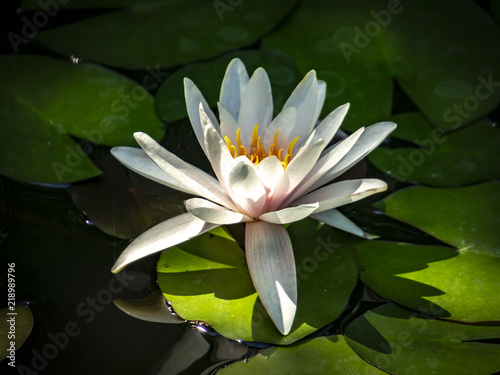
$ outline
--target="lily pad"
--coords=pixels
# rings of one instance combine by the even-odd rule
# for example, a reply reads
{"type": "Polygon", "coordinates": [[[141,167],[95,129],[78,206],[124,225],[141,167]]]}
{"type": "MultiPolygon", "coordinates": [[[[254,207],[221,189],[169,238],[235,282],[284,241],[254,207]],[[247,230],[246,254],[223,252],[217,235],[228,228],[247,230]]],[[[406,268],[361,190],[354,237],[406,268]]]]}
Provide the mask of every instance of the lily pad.
{"type": "Polygon", "coordinates": [[[499,182],[495,181],[458,189],[436,189],[424,187],[414,187],[399,191],[391,195],[379,204],[388,215],[411,224],[456,248],[439,247],[377,241],[361,241],[354,244],[361,271],[360,276],[362,281],[383,296],[408,307],[442,318],[466,322],[500,321],[500,299],[491,297],[500,286],[500,236],[498,232],[498,217],[497,213],[500,208],[499,182]]]}
{"type": "Polygon", "coordinates": [[[0,74],[2,82],[0,97],[2,104],[0,111],[0,129],[2,133],[0,140],[0,174],[16,179],[46,183],[72,182],[96,176],[100,173],[87,156],[95,143],[109,146],[122,145],[136,145],[132,132],[141,130],[160,140],[163,133],[162,126],[154,111],[153,100],[146,90],[129,79],[109,70],[90,64],[75,64],[52,58],[32,55],[0,56],[0,74]],[[70,135],[85,140],[78,143],[70,135]]]}
{"type": "Polygon", "coordinates": [[[355,246],[360,268],[360,277],[363,282],[382,296],[410,308],[442,318],[465,322],[500,321],[500,300],[492,297],[500,286],[500,258],[482,254],[458,251],[452,248],[427,246],[380,241],[365,241],[355,246]]]}
{"type": "Polygon", "coordinates": [[[305,341],[288,347],[273,347],[264,350],[246,362],[236,362],[223,369],[218,373],[227,375],[234,374],[240,375],[251,374],[264,374],[268,375],[295,374],[327,375],[332,374],[348,374],[381,375],[385,373],[367,363],[362,359],[347,345],[343,336],[328,336],[305,341]]]}
{"type": "Polygon", "coordinates": [[[185,212],[183,201],[191,196],[167,187],[138,175],[122,166],[111,154],[94,161],[104,173],[99,178],[74,184],[71,189],[71,194],[75,205],[84,212],[97,227],[108,234],[120,238],[133,239],[154,225],[185,212]]]}
{"type": "Polygon", "coordinates": [[[490,47],[500,43],[500,30],[493,20],[489,19],[481,8],[472,1],[457,2],[450,0],[431,3],[387,1],[354,2],[346,0],[331,2],[315,0],[301,2],[286,24],[263,40],[263,48],[283,51],[290,55],[303,73],[316,68],[319,79],[324,79],[328,85],[327,96],[323,114],[347,101],[351,101],[351,111],[343,126],[351,131],[390,115],[392,101],[393,77],[424,114],[437,126],[447,130],[456,128],[480,118],[497,106],[500,100],[499,82],[495,80],[500,74],[498,63],[500,50],[490,47]],[[425,23],[425,33],[433,38],[422,38],[422,27],[425,23]]]}
{"type": "Polygon", "coordinates": [[[250,75],[257,67],[263,67],[269,75],[273,91],[273,99],[275,107],[280,110],[286,100],[302,77],[295,64],[290,58],[283,53],[272,51],[249,50],[233,52],[208,62],[196,63],[180,68],[167,78],[156,94],[155,105],[160,118],[166,121],[176,120],[187,116],[183,82],[184,77],[190,78],[198,87],[211,107],[215,107],[218,101],[221,84],[228,64],[234,58],[238,57],[243,61],[250,75]]]}
{"type": "Polygon", "coordinates": [[[341,233],[327,226],[318,227],[318,222],[308,219],[287,226],[294,249],[298,281],[298,309],[291,332],[288,336],[283,336],[275,327],[259,300],[249,275],[244,252],[233,242],[218,236],[203,235],[163,252],[158,263],[158,281],[160,288],[172,305],[177,314],[187,320],[198,320],[206,322],[222,335],[229,338],[278,344],[290,344],[313,332],[337,318],[344,310],[357,279],[357,267],[351,248],[347,244],[348,239],[341,233]]]}
{"type": "Polygon", "coordinates": [[[500,327],[484,326],[476,326],[453,323],[430,318],[426,315],[414,312],[390,303],[366,313],[357,319],[348,326],[345,334],[347,343],[365,360],[375,366],[392,374],[404,375],[421,374],[461,374],[490,375],[500,370],[500,345],[479,341],[500,338],[500,327]]]}
{"type": "Polygon", "coordinates": [[[414,143],[419,147],[411,148],[407,147],[393,149],[379,148],[373,151],[369,156],[370,161],[377,167],[395,178],[440,187],[450,187],[461,186],[500,177],[500,128],[495,127],[494,123],[487,120],[482,120],[460,129],[450,134],[444,134],[443,129],[435,129],[420,113],[407,113],[391,117],[390,120],[395,122],[399,125],[393,135],[414,143]]]}
{"type": "Polygon", "coordinates": [[[500,256],[500,234],[498,230],[500,205],[500,181],[491,181],[471,186],[454,189],[442,189],[419,186],[398,191],[376,204],[380,208],[388,215],[412,225],[457,248],[462,253],[476,253],[496,257],[500,256]]]}
{"type": "Polygon", "coordinates": [[[221,0],[211,1],[193,0],[188,3],[180,0],[174,1],[170,0],[166,1],[149,0],[135,3],[128,8],[109,12],[71,24],[40,32],[38,38],[45,45],[57,52],[67,56],[74,55],[84,59],[118,67],[139,67],[176,65],[213,57],[223,52],[251,44],[271,31],[289,12],[297,1],[278,0],[271,2],[264,0],[230,2],[221,0]]]}
{"type": "Polygon", "coordinates": [[[0,309],[0,334],[2,338],[0,341],[0,362],[10,356],[11,349],[11,342],[14,342],[14,351],[18,350],[23,344],[31,333],[34,323],[33,316],[28,305],[17,305],[13,311],[8,308],[0,309]],[[9,321],[11,318],[15,323],[13,326],[9,321]],[[15,327],[13,331],[11,327],[15,327]]]}

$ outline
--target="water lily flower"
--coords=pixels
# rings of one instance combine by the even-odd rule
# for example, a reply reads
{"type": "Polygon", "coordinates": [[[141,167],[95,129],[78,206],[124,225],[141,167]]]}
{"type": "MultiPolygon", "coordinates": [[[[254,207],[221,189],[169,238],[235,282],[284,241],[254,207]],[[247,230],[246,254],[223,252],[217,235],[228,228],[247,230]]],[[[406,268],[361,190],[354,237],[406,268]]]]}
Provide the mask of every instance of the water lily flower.
{"type": "Polygon", "coordinates": [[[141,148],[117,147],[112,150],[113,155],[123,164],[137,173],[165,185],[201,197],[189,199],[185,202],[187,212],[156,225],[135,239],[121,255],[111,271],[117,272],[133,261],[185,241],[219,226],[245,222],[245,252],[251,278],[260,299],[277,328],[284,336],[290,332],[294,320],[297,304],[297,289],[296,270],[291,239],[282,224],[294,222],[310,216],[324,223],[360,236],[368,237],[361,229],[339,212],[336,208],[385,190],[387,186],[385,182],[377,179],[360,179],[330,183],[363,158],[380,143],[397,126],[391,122],[381,122],[366,128],[361,128],[340,142],[328,147],[346,114],[349,104],[342,105],[333,111],[316,126],[326,96],[326,84],[316,78],[316,71],[310,71],[295,89],[278,115],[273,120],[273,104],[270,82],[265,71],[260,67],[249,77],[244,65],[239,59],[233,59],[229,65],[222,83],[218,108],[220,123],[193,82],[186,78],[184,82],[187,111],[196,136],[214,171],[216,178],[184,161],[162,147],[145,133],[135,133],[135,137],[141,148]]]}

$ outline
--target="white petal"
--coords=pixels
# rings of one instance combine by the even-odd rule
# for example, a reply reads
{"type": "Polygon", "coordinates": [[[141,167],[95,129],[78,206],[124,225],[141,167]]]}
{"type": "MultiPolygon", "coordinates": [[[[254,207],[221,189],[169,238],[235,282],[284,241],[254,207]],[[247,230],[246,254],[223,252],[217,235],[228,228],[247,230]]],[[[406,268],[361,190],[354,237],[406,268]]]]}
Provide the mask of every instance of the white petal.
{"type": "Polygon", "coordinates": [[[207,200],[199,198],[193,198],[185,201],[186,210],[200,219],[209,223],[223,225],[251,221],[251,218],[238,212],[234,212],[207,200]]]}
{"type": "Polygon", "coordinates": [[[195,194],[197,193],[189,189],[174,179],[160,168],[158,166],[142,149],[129,147],[116,147],[111,150],[111,152],[115,158],[128,168],[137,173],[149,179],[177,190],[191,194],[195,194]]]}
{"type": "Polygon", "coordinates": [[[290,128],[294,128],[293,127],[297,120],[297,111],[295,107],[287,107],[282,110],[271,123],[266,130],[264,134],[263,140],[265,148],[269,151],[269,147],[273,144],[276,131],[278,131],[277,145],[281,147],[278,148],[287,148],[292,139],[290,139],[290,128]]]}
{"type": "Polygon", "coordinates": [[[309,190],[309,192],[325,184],[339,176],[362,159],[382,142],[388,135],[391,132],[396,128],[396,124],[389,122],[381,122],[367,127],[358,141],[345,157],[333,168],[313,185],[309,190]]]}
{"type": "Polygon", "coordinates": [[[240,59],[236,58],[229,63],[222,83],[219,101],[223,106],[235,120],[239,118],[239,114],[241,105],[241,101],[249,80],[248,74],[244,65],[240,59]]]}
{"type": "MultiPolygon", "coordinates": [[[[298,136],[299,138],[299,145],[305,142],[314,125],[313,120],[315,113],[318,87],[316,75],[315,71],[313,70],[307,74],[294,90],[282,109],[284,110],[290,107],[295,107],[297,114],[295,123],[290,124],[284,128],[280,128],[280,132],[289,139],[291,140],[298,136]]],[[[282,144],[278,143],[279,148],[286,148],[289,144],[282,144]]]]}
{"type": "Polygon", "coordinates": [[[312,169],[295,190],[283,203],[285,205],[310,191],[312,186],[333,168],[352,148],[356,143],[364,131],[364,127],[360,129],[345,139],[334,146],[324,155],[317,162],[312,169]]]}
{"type": "Polygon", "coordinates": [[[362,229],[336,209],[331,209],[310,216],[315,219],[328,225],[347,232],[367,239],[371,239],[378,238],[378,236],[372,235],[363,231],[362,229]]]}
{"type": "Polygon", "coordinates": [[[308,142],[307,140],[306,145],[313,143],[319,139],[323,139],[325,143],[325,148],[330,142],[334,136],[337,132],[349,108],[349,103],[347,103],[338,107],[333,111],[324,119],[321,122],[313,131],[309,137],[308,142]]]}
{"type": "Polygon", "coordinates": [[[294,157],[287,167],[279,181],[272,197],[269,209],[273,211],[279,209],[284,201],[298,185],[309,172],[317,161],[321,152],[324,147],[323,140],[319,140],[294,157]]]}
{"type": "Polygon", "coordinates": [[[317,85],[318,83],[318,89],[317,93],[315,109],[313,119],[313,126],[316,124],[319,118],[326,96],[326,82],[321,80],[318,80],[317,85]]]}
{"type": "Polygon", "coordinates": [[[291,203],[293,205],[306,204],[319,202],[319,207],[315,213],[317,213],[341,206],[359,200],[376,193],[384,191],[387,189],[387,185],[384,181],[376,179],[359,179],[355,180],[341,181],[324,187],[306,195],[291,203]]]}
{"type": "Polygon", "coordinates": [[[262,68],[258,68],[251,77],[242,98],[240,113],[238,119],[238,123],[241,128],[241,137],[242,143],[245,147],[249,146],[254,126],[257,124],[259,125],[259,132],[264,132],[270,123],[273,115],[273,103],[270,83],[267,74],[262,68]]]}
{"type": "Polygon", "coordinates": [[[145,133],[135,133],[134,135],[138,143],[149,156],[157,165],[174,179],[195,193],[215,202],[223,205],[231,209],[236,208],[231,200],[227,195],[218,181],[211,176],[197,168],[185,162],[161,146],[145,133]]]}
{"type": "Polygon", "coordinates": [[[263,185],[254,169],[254,165],[244,156],[235,159],[236,163],[229,173],[228,182],[228,193],[237,206],[238,205],[244,213],[253,218],[260,216],[266,200],[266,191],[263,185]]]}
{"type": "Polygon", "coordinates": [[[220,125],[222,137],[227,136],[233,145],[236,145],[236,133],[239,126],[235,119],[225,108],[221,103],[218,103],[219,114],[221,123],[220,125]]]}
{"type": "Polygon", "coordinates": [[[301,220],[309,216],[320,206],[317,202],[312,204],[306,204],[294,207],[290,207],[276,211],[266,213],[260,216],[259,219],[266,222],[270,223],[281,224],[286,224],[301,220]]]}
{"type": "Polygon", "coordinates": [[[265,187],[267,191],[268,195],[273,194],[275,188],[284,171],[283,167],[281,163],[277,157],[273,155],[266,158],[258,164],[256,165],[255,170],[261,181],[265,187]]]}
{"type": "Polygon", "coordinates": [[[187,112],[194,131],[197,138],[203,150],[205,150],[204,134],[202,129],[200,120],[199,115],[199,111],[200,103],[202,104],[205,111],[209,117],[216,130],[220,132],[219,124],[215,116],[201,93],[194,83],[188,78],[184,78],[184,89],[187,112]]]}
{"type": "Polygon", "coordinates": [[[246,224],[245,243],[246,258],[253,283],[261,301],[269,315],[281,333],[285,336],[290,332],[296,312],[297,298],[297,287],[295,263],[291,241],[286,230],[280,224],[271,224],[261,221],[246,224]]]}
{"type": "Polygon", "coordinates": [[[143,233],[132,242],[119,257],[112,269],[112,273],[117,273],[127,265],[139,259],[186,241],[201,234],[217,227],[217,225],[207,223],[197,218],[190,213],[186,213],[160,223],[143,233]]]}

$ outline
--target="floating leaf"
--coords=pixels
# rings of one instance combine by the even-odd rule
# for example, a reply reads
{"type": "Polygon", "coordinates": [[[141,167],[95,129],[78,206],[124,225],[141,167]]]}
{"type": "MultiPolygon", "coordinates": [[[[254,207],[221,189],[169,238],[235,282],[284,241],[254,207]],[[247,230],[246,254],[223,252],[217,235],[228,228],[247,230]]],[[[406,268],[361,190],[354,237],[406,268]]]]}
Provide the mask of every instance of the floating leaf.
{"type": "Polygon", "coordinates": [[[183,82],[184,77],[191,79],[198,87],[211,107],[215,107],[218,101],[221,84],[228,64],[234,58],[238,57],[243,61],[250,75],[259,67],[263,67],[269,75],[273,90],[273,99],[275,107],[279,110],[302,77],[293,61],[283,53],[268,51],[249,50],[234,52],[208,62],[196,63],[181,68],[168,77],[156,93],[155,105],[160,118],[166,121],[176,120],[187,116],[183,82]]]}
{"type": "Polygon", "coordinates": [[[491,297],[500,286],[500,259],[493,256],[467,252],[463,253],[454,249],[443,247],[425,246],[379,241],[365,241],[355,246],[359,262],[361,280],[380,295],[410,308],[443,318],[466,322],[500,321],[500,299],[491,297]]]}
{"type": "Polygon", "coordinates": [[[410,224],[459,249],[461,253],[472,252],[496,257],[500,255],[500,233],[498,229],[498,213],[500,209],[500,181],[491,181],[471,186],[454,189],[441,189],[419,186],[401,190],[389,196],[379,203],[378,207],[384,210],[387,215],[410,224]]]}
{"type": "Polygon", "coordinates": [[[491,297],[500,286],[500,239],[497,214],[500,207],[499,182],[495,181],[458,189],[435,189],[423,187],[415,187],[399,191],[391,195],[379,204],[389,215],[413,225],[456,247],[452,248],[374,241],[360,241],[354,245],[361,270],[360,274],[361,280],[381,295],[405,306],[443,318],[466,322],[500,321],[500,299],[491,297]]]}
{"type": "Polygon", "coordinates": [[[91,64],[75,64],[47,57],[30,55],[0,56],[0,74],[2,82],[0,97],[2,104],[0,111],[0,129],[2,133],[0,140],[0,174],[16,179],[48,183],[71,182],[97,176],[100,172],[85,155],[92,150],[92,143],[110,146],[119,145],[136,145],[132,132],[142,130],[158,140],[162,136],[161,123],[155,114],[152,99],[146,90],[129,79],[111,71],[91,64]],[[67,135],[69,134],[84,140],[78,143],[67,135]]]}
{"type": "Polygon", "coordinates": [[[424,2],[389,2],[381,0],[366,2],[312,0],[302,2],[284,26],[263,41],[264,48],[284,51],[292,57],[303,73],[316,68],[319,79],[323,79],[329,84],[323,115],[340,104],[351,101],[351,111],[343,127],[353,130],[384,118],[390,114],[392,102],[393,77],[433,124],[448,130],[480,118],[497,106],[500,99],[499,78],[499,50],[490,46],[500,43],[500,29],[473,1],[455,2],[451,0],[430,3],[424,2]],[[426,36],[431,34],[433,38],[422,38],[422,27],[424,23],[426,36]]]}
{"type": "Polygon", "coordinates": [[[460,186],[500,177],[500,129],[495,127],[493,123],[486,120],[482,120],[449,134],[444,134],[442,129],[434,129],[420,113],[408,113],[389,118],[398,124],[398,127],[393,135],[412,142],[421,147],[410,148],[406,147],[393,149],[379,148],[373,151],[369,156],[370,161],[376,166],[396,178],[441,187],[451,187],[460,186]]]}
{"type": "MultiPolygon", "coordinates": [[[[33,316],[28,305],[17,305],[14,310],[6,308],[0,310],[0,334],[2,338],[0,341],[0,362],[10,356],[12,351],[18,350],[23,344],[31,333],[34,323],[33,316]],[[14,350],[11,350],[11,342],[14,342],[14,350]],[[15,323],[11,325],[11,321],[15,323]]],[[[12,362],[9,358],[7,361],[12,362]]]]}
{"type": "Polygon", "coordinates": [[[345,374],[382,375],[384,372],[370,365],[360,358],[346,343],[343,336],[328,336],[305,341],[288,347],[272,347],[264,350],[246,362],[237,362],[221,370],[220,374],[228,375],[233,374],[241,375],[250,374],[263,374],[270,375],[293,374],[316,374],[314,375],[345,374]]]}
{"type": "Polygon", "coordinates": [[[416,313],[393,304],[389,303],[366,313],[357,319],[348,326],[345,334],[347,343],[365,360],[377,367],[392,374],[404,375],[417,374],[461,374],[490,375],[500,370],[500,345],[477,341],[500,338],[500,327],[464,325],[432,319],[423,314],[416,313]]]}
{"type": "Polygon", "coordinates": [[[345,308],[357,279],[357,269],[353,253],[341,233],[326,226],[317,229],[318,222],[308,219],[287,227],[294,249],[298,281],[298,307],[291,333],[285,337],[280,334],[268,316],[258,298],[249,275],[244,252],[233,242],[218,236],[203,235],[163,252],[158,263],[158,283],[165,296],[171,303],[175,311],[184,319],[205,321],[221,334],[229,338],[280,344],[289,344],[311,333],[337,318],[345,308]]]}
{"type": "Polygon", "coordinates": [[[219,0],[213,1],[193,0],[188,3],[180,0],[160,1],[150,0],[134,3],[130,8],[108,12],[71,24],[40,32],[39,40],[48,47],[66,56],[74,55],[81,58],[113,66],[126,67],[130,66],[137,67],[176,65],[208,58],[236,48],[251,44],[271,31],[283,19],[297,2],[281,0],[271,2],[263,0],[232,2],[219,0]]]}

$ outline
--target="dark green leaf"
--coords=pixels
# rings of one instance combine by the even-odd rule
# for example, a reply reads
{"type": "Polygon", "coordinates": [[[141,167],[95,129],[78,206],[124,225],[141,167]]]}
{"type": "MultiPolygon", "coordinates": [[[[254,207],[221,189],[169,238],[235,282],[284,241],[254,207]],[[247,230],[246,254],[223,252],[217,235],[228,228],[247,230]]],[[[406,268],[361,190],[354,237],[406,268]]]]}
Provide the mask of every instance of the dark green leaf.
{"type": "Polygon", "coordinates": [[[175,65],[213,57],[223,52],[251,44],[269,32],[281,21],[294,5],[296,1],[279,0],[271,2],[263,0],[243,1],[233,4],[220,0],[213,1],[193,0],[188,2],[180,1],[152,1],[136,2],[131,8],[109,12],[74,23],[41,32],[38,37],[42,43],[54,50],[67,56],[74,55],[81,58],[114,66],[126,67],[130,66],[138,67],[175,65]]]}
{"type": "Polygon", "coordinates": [[[420,113],[408,113],[391,117],[390,120],[395,122],[399,125],[393,135],[414,143],[421,147],[392,149],[378,148],[370,154],[369,158],[378,168],[399,179],[423,183],[429,185],[441,187],[451,187],[460,186],[500,177],[500,130],[490,121],[482,120],[449,134],[443,134],[443,129],[434,129],[420,113]]]}
{"type": "Polygon", "coordinates": [[[294,59],[303,73],[316,68],[319,78],[328,82],[328,94],[324,109],[324,115],[340,104],[351,101],[351,112],[343,127],[352,130],[387,117],[390,113],[392,102],[392,76],[433,124],[447,130],[458,127],[481,117],[496,107],[500,99],[499,81],[499,50],[491,47],[500,43],[500,32],[498,26],[472,1],[410,2],[385,1],[355,2],[345,0],[332,2],[314,0],[302,2],[291,18],[282,28],[265,39],[263,44],[265,48],[284,51],[294,59]]]}
{"type": "Polygon", "coordinates": [[[2,82],[0,97],[2,104],[0,111],[0,128],[3,135],[0,139],[0,173],[16,179],[48,183],[71,182],[97,176],[100,172],[85,155],[93,149],[92,143],[110,146],[125,145],[136,145],[133,135],[134,131],[142,130],[158,140],[162,135],[161,123],[154,112],[152,99],[145,89],[125,77],[103,68],[89,64],[75,64],[51,58],[31,55],[0,56],[0,74],[2,82]],[[67,135],[74,136],[86,140],[78,143],[67,135]]]}

